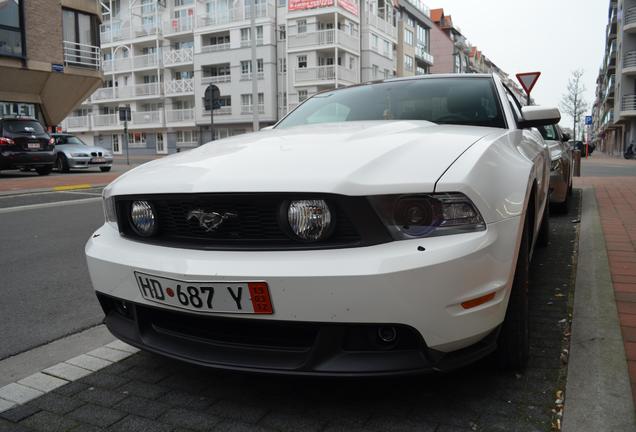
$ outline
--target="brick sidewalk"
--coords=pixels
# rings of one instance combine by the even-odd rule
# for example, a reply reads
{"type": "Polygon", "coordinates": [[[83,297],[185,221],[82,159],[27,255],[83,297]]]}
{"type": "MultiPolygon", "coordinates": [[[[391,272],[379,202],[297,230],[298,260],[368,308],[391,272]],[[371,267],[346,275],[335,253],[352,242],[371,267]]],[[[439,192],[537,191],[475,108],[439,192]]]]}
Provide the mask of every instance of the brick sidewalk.
{"type": "Polygon", "coordinates": [[[636,402],[636,177],[584,177],[575,179],[575,186],[579,187],[586,186],[594,187],[609,259],[610,270],[623,336],[633,394],[636,402]]]}

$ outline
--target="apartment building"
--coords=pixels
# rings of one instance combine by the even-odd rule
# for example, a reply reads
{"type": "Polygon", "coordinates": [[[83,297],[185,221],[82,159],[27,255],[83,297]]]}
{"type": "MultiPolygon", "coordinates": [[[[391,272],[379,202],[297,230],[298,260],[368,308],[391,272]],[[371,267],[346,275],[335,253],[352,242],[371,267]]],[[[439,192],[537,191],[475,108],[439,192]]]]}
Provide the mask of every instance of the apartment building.
{"type": "Polygon", "coordinates": [[[435,25],[431,19],[430,10],[424,3],[419,0],[401,0],[398,4],[399,15],[398,28],[397,61],[397,76],[408,76],[421,75],[431,73],[435,62],[434,55],[431,54],[432,45],[431,32],[435,25]]]}
{"type": "Polygon", "coordinates": [[[610,0],[608,11],[608,22],[606,30],[606,47],[601,67],[597,78],[596,97],[593,106],[593,126],[592,141],[608,154],[620,155],[629,144],[636,141],[636,69],[636,0],[610,0]]]}
{"type": "Polygon", "coordinates": [[[255,112],[261,127],[272,124],[303,100],[319,91],[368,80],[389,77],[395,74],[394,49],[397,35],[396,16],[392,4],[383,0],[320,0],[210,0],[102,0],[104,22],[100,30],[104,84],[63,122],[64,129],[79,135],[86,141],[112,148],[117,155],[125,150],[124,126],[117,113],[119,107],[129,106],[132,113],[127,135],[128,149],[131,154],[164,154],[197,146],[210,140],[210,111],[203,100],[205,89],[212,83],[220,89],[220,107],[213,110],[215,139],[252,131],[255,112]],[[256,42],[256,61],[252,67],[252,37],[256,42]],[[258,88],[255,94],[252,89],[254,79],[258,88]],[[252,16],[255,22],[253,35],[251,24],[252,16]]]}
{"type": "Polygon", "coordinates": [[[0,115],[27,115],[36,117],[47,126],[58,125],[79,102],[91,94],[102,82],[99,30],[102,14],[97,0],[12,0],[0,2],[0,115]]]}

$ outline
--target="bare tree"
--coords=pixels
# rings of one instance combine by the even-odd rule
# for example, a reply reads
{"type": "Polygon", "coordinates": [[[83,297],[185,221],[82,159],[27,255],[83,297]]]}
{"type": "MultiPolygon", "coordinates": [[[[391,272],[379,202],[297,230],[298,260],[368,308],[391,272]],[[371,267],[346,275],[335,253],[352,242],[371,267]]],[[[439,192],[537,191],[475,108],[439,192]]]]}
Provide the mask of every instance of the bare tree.
{"type": "Polygon", "coordinates": [[[584,100],[583,96],[586,89],[582,79],[584,71],[580,69],[572,72],[572,74],[567,86],[567,91],[563,96],[560,104],[562,111],[573,118],[573,139],[577,140],[577,125],[583,120],[581,116],[585,114],[589,108],[588,102],[584,100]]]}

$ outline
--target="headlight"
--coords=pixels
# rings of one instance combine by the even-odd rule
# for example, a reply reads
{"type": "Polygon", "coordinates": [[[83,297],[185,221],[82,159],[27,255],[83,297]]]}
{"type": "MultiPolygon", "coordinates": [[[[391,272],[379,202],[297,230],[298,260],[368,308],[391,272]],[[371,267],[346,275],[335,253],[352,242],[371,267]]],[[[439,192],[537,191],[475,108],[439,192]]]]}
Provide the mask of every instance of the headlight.
{"type": "Polygon", "coordinates": [[[370,197],[370,201],[391,233],[394,239],[399,240],[455,234],[486,230],[486,226],[483,218],[470,199],[461,193],[442,193],[440,194],[414,195],[394,195],[370,197]]]}
{"type": "Polygon", "coordinates": [[[141,236],[148,237],[154,234],[157,228],[156,218],[154,210],[151,204],[146,201],[135,201],[131,204],[130,211],[130,218],[132,227],[135,232],[141,236]]]}
{"type": "Polygon", "coordinates": [[[561,160],[560,158],[551,161],[551,171],[555,171],[560,169],[561,167],[561,160]]]}
{"type": "Polygon", "coordinates": [[[287,218],[292,232],[299,238],[306,241],[317,241],[325,239],[333,230],[332,218],[330,208],[324,200],[299,200],[290,202],[287,211],[287,218]]]}
{"type": "Polygon", "coordinates": [[[89,157],[89,155],[84,153],[71,153],[71,156],[74,157],[89,157]]]}

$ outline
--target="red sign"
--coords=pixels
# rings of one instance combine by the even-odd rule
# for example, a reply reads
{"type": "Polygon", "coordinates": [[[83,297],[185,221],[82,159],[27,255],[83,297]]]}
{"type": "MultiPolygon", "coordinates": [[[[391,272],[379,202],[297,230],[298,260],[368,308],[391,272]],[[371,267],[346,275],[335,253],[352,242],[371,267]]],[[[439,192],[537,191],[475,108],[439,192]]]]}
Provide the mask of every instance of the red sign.
{"type": "Polygon", "coordinates": [[[520,73],[516,75],[517,78],[525,92],[529,95],[536,84],[542,72],[529,72],[527,73],[520,73]]]}
{"type": "Polygon", "coordinates": [[[288,11],[299,11],[303,10],[319,8],[324,7],[329,7],[334,5],[334,0],[289,0],[288,5],[288,11]]]}

